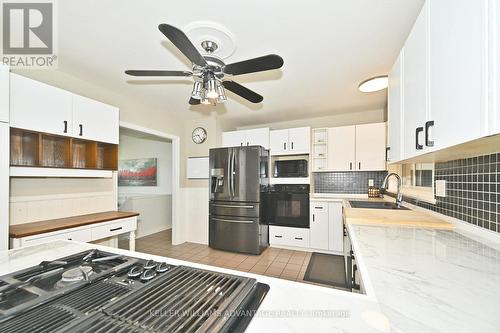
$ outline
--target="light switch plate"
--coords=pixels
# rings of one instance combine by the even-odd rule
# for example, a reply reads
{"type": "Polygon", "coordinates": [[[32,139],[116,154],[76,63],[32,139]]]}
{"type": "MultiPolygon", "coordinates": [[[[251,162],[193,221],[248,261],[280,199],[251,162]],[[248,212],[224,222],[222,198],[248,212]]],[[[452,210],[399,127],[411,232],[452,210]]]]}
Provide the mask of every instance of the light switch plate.
{"type": "Polygon", "coordinates": [[[368,182],[368,186],[374,186],[374,179],[369,179],[368,182]]]}
{"type": "Polygon", "coordinates": [[[441,197],[446,197],[446,180],[436,180],[435,182],[436,196],[441,197]]]}

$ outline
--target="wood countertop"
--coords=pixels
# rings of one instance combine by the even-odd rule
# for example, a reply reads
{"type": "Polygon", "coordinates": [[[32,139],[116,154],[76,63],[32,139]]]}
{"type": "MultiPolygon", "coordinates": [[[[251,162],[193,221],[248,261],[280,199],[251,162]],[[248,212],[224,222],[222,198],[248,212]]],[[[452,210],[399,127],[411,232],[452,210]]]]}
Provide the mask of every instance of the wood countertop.
{"type": "Polygon", "coordinates": [[[356,225],[368,225],[391,226],[416,227],[443,230],[450,230],[454,229],[454,225],[451,223],[421,211],[412,209],[408,210],[373,209],[361,208],[351,208],[349,203],[344,202],[344,214],[346,223],[356,225]]]}
{"type": "Polygon", "coordinates": [[[86,225],[105,222],[120,219],[138,216],[140,214],[135,212],[109,211],[105,212],[69,217],[65,218],[55,219],[23,224],[13,225],[9,226],[9,237],[14,238],[20,238],[40,234],[61,230],[73,228],[86,225]]]}

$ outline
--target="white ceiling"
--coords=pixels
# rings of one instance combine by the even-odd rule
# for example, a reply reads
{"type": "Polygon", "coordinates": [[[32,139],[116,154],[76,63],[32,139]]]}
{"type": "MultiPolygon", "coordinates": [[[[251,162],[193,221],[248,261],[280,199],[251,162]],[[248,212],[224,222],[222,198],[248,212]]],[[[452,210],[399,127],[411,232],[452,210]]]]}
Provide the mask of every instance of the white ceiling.
{"type": "Polygon", "coordinates": [[[127,0],[58,0],[59,70],[151,107],[160,108],[175,115],[195,118],[213,112],[244,125],[381,108],[386,105],[386,91],[364,94],[357,91],[357,83],[369,77],[387,73],[401,48],[422,5],[424,0],[311,0],[306,1],[252,0],[241,1],[229,0],[206,1],[190,0],[177,1],[127,0]],[[236,50],[225,62],[230,63],[272,53],[282,55],[285,64],[281,70],[236,77],[236,81],[263,95],[263,103],[253,105],[228,92],[229,100],[223,105],[190,107],[187,102],[191,91],[191,79],[175,78],[154,81],[131,79],[122,72],[127,69],[156,69],[191,70],[188,61],[157,29],[159,23],[169,23],[182,29],[192,22],[202,20],[215,22],[224,26],[234,35],[236,50]]]}

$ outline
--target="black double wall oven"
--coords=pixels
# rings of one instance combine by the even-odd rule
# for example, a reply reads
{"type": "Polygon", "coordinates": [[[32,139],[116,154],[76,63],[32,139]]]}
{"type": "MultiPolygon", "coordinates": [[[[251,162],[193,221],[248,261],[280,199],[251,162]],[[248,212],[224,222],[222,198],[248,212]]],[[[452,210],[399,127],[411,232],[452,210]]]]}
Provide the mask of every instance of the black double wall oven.
{"type": "Polygon", "coordinates": [[[305,184],[276,184],[274,185],[270,185],[269,190],[266,194],[265,207],[265,214],[269,224],[270,225],[289,227],[309,228],[309,194],[310,186],[305,184]]]}

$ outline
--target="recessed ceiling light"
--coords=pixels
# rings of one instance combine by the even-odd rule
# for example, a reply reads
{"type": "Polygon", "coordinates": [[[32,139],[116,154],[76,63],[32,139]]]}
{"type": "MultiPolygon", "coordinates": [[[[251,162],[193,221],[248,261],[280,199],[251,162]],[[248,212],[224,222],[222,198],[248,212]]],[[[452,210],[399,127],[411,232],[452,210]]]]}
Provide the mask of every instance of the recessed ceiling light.
{"type": "Polygon", "coordinates": [[[364,81],[359,84],[358,89],[362,92],[373,92],[388,88],[388,76],[386,75],[382,75],[384,76],[379,76],[373,77],[364,81]]]}

